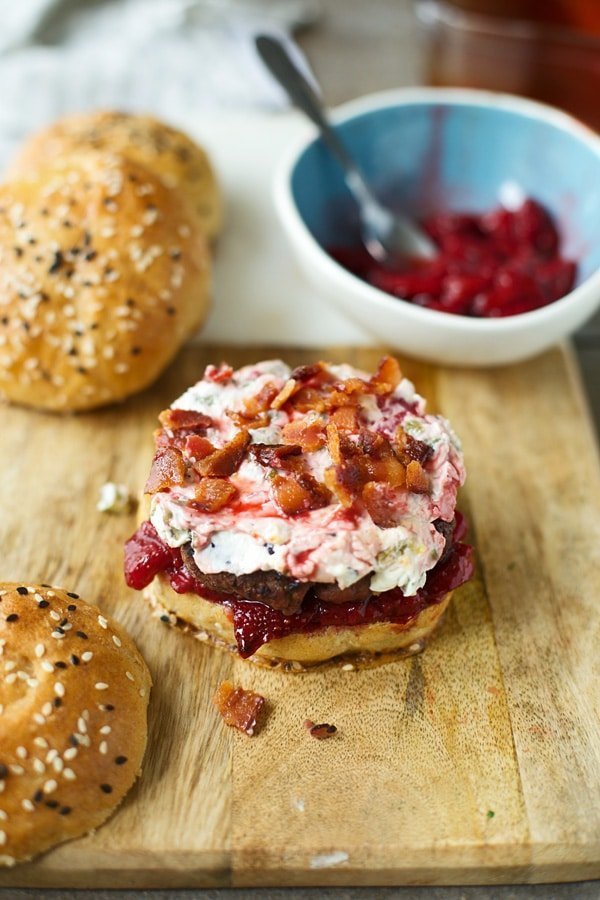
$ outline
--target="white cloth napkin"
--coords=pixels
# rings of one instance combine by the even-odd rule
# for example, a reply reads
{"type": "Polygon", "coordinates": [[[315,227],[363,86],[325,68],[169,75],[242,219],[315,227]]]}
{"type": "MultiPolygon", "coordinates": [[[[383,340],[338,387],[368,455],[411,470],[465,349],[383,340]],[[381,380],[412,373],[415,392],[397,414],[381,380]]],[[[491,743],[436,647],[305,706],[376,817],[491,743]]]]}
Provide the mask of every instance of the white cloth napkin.
{"type": "Polygon", "coordinates": [[[284,108],[288,103],[284,94],[269,76],[256,54],[252,38],[259,31],[276,33],[285,40],[303,66],[307,63],[289,35],[295,26],[308,23],[319,12],[315,0],[17,0],[3,5],[0,35],[0,165],[4,164],[25,135],[62,114],[88,108],[112,107],[154,113],[180,126],[205,109],[240,107],[284,108]]]}

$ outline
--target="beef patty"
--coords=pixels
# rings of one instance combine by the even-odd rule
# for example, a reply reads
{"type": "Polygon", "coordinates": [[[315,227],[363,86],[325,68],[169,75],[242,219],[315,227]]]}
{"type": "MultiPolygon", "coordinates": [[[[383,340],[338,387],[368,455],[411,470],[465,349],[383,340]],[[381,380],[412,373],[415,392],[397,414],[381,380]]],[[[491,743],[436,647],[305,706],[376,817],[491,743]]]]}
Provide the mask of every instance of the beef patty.
{"type": "MultiPolygon", "coordinates": [[[[208,589],[220,593],[232,594],[251,601],[261,602],[286,615],[291,615],[299,611],[306,596],[309,591],[325,602],[336,604],[367,601],[371,595],[370,586],[371,574],[367,575],[347,588],[342,589],[335,583],[303,582],[273,570],[261,571],[240,575],[225,572],[209,574],[201,572],[194,560],[191,543],[181,546],[181,554],[185,565],[192,576],[208,589]]],[[[452,547],[453,541],[454,521],[450,523],[438,519],[433,523],[435,528],[444,537],[446,542],[444,550],[437,564],[445,561],[452,547]]]]}

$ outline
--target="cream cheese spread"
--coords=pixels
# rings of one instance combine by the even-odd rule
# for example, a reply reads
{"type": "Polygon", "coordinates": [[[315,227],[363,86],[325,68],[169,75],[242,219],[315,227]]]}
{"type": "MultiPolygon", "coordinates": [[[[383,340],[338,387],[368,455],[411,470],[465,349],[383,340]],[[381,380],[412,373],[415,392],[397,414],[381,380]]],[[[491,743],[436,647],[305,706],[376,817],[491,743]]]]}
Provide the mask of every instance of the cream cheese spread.
{"type": "MultiPolygon", "coordinates": [[[[329,505],[290,517],[281,512],[271,496],[269,470],[247,455],[230,479],[239,492],[235,503],[208,514],[190,505],[195,488],[186,484],[152,496],[151,521],[163,541],[173,548],[191,542],[195,563],[206,574],[228,572],[237,575],[273,570],[302,581],[336,584],[343,589],[369,574],[371,591],[378,593],[398,587],[409,597],[419,589],[443,552],[445,540],[432,524],[436,519],[453,520],[457,489],[464,482],[465,474],[460,443],[446,419],[425,412],[425,402],[408,379],[403,379],[393,393],[379,398],[366,394],[359,397],[361,424],[392,439],[399,425],[411,436],[431,446],[433,453],[426,466],[430,481],[430,493],[399,492],[397,525],[385,529],[375,524],[366,510],[351,516],[335,498],[329,505]]],[[[215,447],[223,447],[239,429],[226,412],[242,412],[245,402],[271,384],[280,391],[292,373],[283,361],[274,360],[247,366],[219,380],[214,366],[207,369],[204,379],[193,386],[172,404],[172,408],[198,411],[213,419],[205,435],[215,447]]],[[[253,443],[282,444],[281,428],[299,414],[270,409],[268,425],[249,431],[253,443]]],[[[327,447],[305,454],[310,473],[322,481],[324,471],[333,464],[327,447]]],[[[330,365],[328,369],[338,379],[359,378],[368,381],[369,376],[351,367],[330,365]]]]}

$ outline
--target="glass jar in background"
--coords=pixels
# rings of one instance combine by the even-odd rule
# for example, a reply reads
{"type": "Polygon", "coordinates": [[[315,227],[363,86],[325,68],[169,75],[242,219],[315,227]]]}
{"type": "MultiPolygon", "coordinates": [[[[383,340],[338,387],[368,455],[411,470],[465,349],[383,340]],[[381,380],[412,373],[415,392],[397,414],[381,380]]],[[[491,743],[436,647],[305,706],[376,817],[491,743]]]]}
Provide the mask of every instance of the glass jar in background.
{"type": "Polygon", "coordinates": [[[430,85],[476,87],[524,95],[563,108],[600,131],[600,0],[416,0],[416,10],[425,46],[425,79],[430,85]]]}

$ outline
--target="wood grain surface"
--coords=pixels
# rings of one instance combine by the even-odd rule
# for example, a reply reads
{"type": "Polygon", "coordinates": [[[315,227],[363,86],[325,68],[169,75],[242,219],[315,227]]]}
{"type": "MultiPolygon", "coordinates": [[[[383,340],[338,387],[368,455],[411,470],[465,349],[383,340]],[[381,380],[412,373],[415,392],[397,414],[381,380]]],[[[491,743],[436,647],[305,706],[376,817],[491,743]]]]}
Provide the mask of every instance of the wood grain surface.
{"type": "MultiPolygon", "coordinates": [[[[94,835],[57,849],[36,862],[0,872],[0,886],[163,887],[246,885],[451,884],[572,880],[600,877],[600,684],[599,680],[600,482],[596,447],[569,351],[558,348],[531,362],[497,370],[444,370],[405,360],[402,366],[434,408],[450,418],[463,441],[469,475],[460,503],[471,521],[478,562],[477,577],[457,593],[443,623],[423,655],[362,671],[329,670],[294,676],[260,670],[172,631],[148,615],[142,596],[125,588],[122,577],[122,542],[134,530],[134,516],[104,516],[95,509],[99,487],[109,479],[140,489],[148,470],[156,414],[202,373],[205,364],[226,358],[235,365],[278,354],[274,349],[188,348],[156,387],[121,407],[69,419],[4,407],[0,436],[2,580],[48,581],[76,590],[125,623],[148,661],[155,685],[150,704],[150,739],[142,779],[110,821],[94,835]],[[225,678],[263,693],[270,703],[266,728],[251,740],[224,727],[210,701],[219,682],[225,678]],[[306,718],[334,723],[340,732],[327,742],[312,741],[302,724],[306,718]]],[[[380,353],[336,348],[329,351],[284,351],[292,365],[322,357],[372,368],[380,353]]]]}

